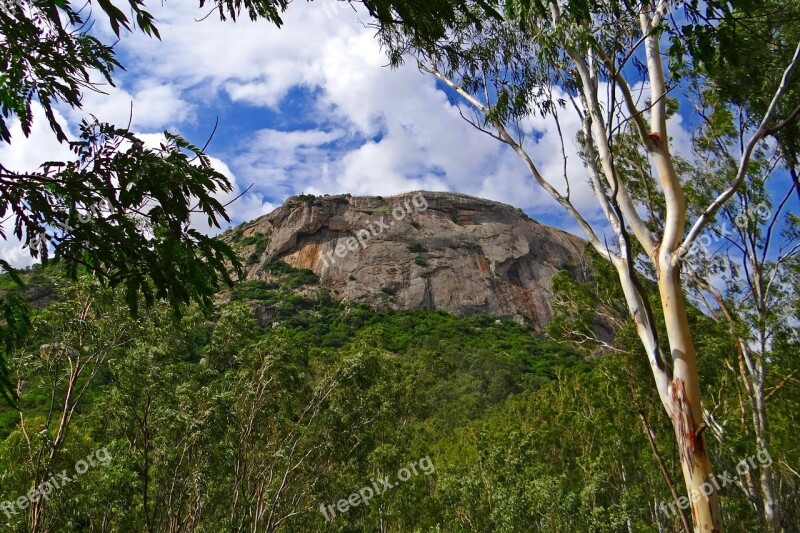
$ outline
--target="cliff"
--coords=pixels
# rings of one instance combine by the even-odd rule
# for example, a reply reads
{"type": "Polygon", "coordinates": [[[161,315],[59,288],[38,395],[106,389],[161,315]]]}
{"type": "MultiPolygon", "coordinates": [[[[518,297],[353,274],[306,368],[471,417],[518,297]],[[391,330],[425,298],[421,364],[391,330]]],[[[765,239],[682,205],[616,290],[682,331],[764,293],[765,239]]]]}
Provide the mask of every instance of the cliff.
{"type": "Polygon", "coordinates": [[[294,267],[314,270],[334,298],[363,302],[379,308],[443,309],[461,316],[482,313],[529,322],[537,329],[543,328],[552,317],[551,280],[559,268],[573,268],[582,263],[584,243],[580,238],[532,220],[519,209],[500,203],[454,193],[416,192],[387,198],[349,196],[293,197],[273,212],[238,228],[231,239],[239,244],[246,259],[247,279],[270,279],[263,265],[278,257],[294,267]]]}

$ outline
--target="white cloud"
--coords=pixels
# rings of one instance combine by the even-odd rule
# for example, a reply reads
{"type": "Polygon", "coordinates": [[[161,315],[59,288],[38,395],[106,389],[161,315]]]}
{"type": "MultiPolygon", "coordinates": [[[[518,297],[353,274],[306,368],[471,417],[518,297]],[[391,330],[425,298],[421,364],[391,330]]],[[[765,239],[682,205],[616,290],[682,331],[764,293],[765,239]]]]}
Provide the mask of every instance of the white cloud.
{"type": "MultiPolygon", "coordinates": [[[[243,194],[244,190],[238,182],[235,176],[226,163],[217,158],[210,157],[210,161],[215,170],[227,177],[233,187],[232,191],[225,193],[219,191],[213,195],[220,203],[226,206],[226,210],[234,225],[253,220],[274,210],[278,205],[266,201],[261,193],[255,193],[243,194]]],[[[208,234],[218,234],[228,226],[223,220],[219,220],[220,228],[214,228],[209,225],[205,215],[192,214],[192,226],[201,231],[208,234]]]]}
{"type": "MultiPolygon", "coordinates": [[[[9,129],[12,139],[12,145],[0,142],[0,159],[4,167],[14,171],[23,172],[31,172],[37,170],[43,162],[72,159],[73,155],[66,144],[59,143],[49,126],[44,110],[38,103],[32,102],[31,107],[33,122],[30,136],[25,137],[19,121],[15,118],[10,121],[9,129]]],[[[58,110],[54,110],[54,115],[57,121],[63,126],[67,125],[67,121],[58,110]]],[[[65,126],[65,132],[69,137],[69,130],[65,126]]]]}
{"type": "MultiPolygon", "coordinates": [[[[312,142],[296,146],[297,132],[281,132],[265,124],[265,129],[222,155],[238,175],[256,183],[256,188],[277,201],[299,192],[349,192],[355,194],[390,194],[413,188],[454,189],[473,194],[489,192],[493,198],[519,204],[518,191],[530,188],[530,180],[519,162],[511,175],[496,176],[499,181],[513,188],[483,186],[498,168],[509,168],[503,161],[509,152],[465,123],[431,78],[409,67],[394,71],[383,67],[386,61],[372,30],[365,28],[353,11],[335,2],[294,3],[285,15],[286,25],[280,30],[265,22],[219,23],[213,15],[199,24],[193,20],[204,16],[188,5],[169,4],[156,12],[164,42],[158,43],[141,36],[125,38],[122,45],[137,73],[146,70],[153,82],[178,86],[182,97],[189,93],[211,99],[222,92],[234,101],[278,110],[288,91],[299,86],[319,91],[315,100],[308,102],[307,119],[317,127],[304,131],[334,132],[342,137],[331,145],[312,142]]],[[[534,200],[539,193],[532,189],[524,199],[534,200]]]]}
{"type": "MultiPolygon", "coordinates": [[[[112,89],[109,95],[87,94],[83,111],[96,113],[102,120],[125,125],[133,101],[133,129],[145,132],[178,129],[196,123],[201,128],[207,126],[198,118],[214,115],[205,111],[227,105],[223,125],[231,105],[243,116],[253,109],[264,108],[265,124],[254,124],[249,116],[246,124],[228,130],[243,132],[235,138],[216,138],[212,153],[235,181],[239,192],[252,183],[253,190],[237,201],[232,211],[237,222],[259,215],[291,195],[302,193],[343,193],[385,195],[417,189],[458,191],[509,203],[552,218],[563,212],[535,183],[521,160],[507,147],[470,127],[430,76],[421,73],[410,64],[395,71],[384,67],[387,61],[371,29],[364,26],[365,13],[356,14],[346,3],[329,0],[291,3],[282,30],[265,21],[220,22],[215,14],[199,10],[194,2],[151,4],[163,42],[138,34],[124,35],[117,48],[128,71],[116,77],[120,89],[112,89]],[[306,89],[304,99],[289,106],[284,98],[295,88],[306,89]]],[[[553,122],[531,117],[525,127],[541,134],[528,138],[527,149],[544,174],[563,190],[561,147],[553,122]]],[[[560,123],[565,136],[573,202],[591,219],[597,219],[598,211],[573,140],[581,124],[573,113],[565,112],[560,123]]],[[[677,146],[685,150],[688,137],[678,116],[671,121],[677,146]]],[[[84,112],[69,112],[67,116],[74,122],[84,112]]]]}
{"type": "Polygon", "coordinates": [[[138,80],[124,78],[116,87],[105,87],[103,93],[88,91],[84,94],[81,109],[63,108],[64,113],[72,123],[77,123],[88,114],[93,114],[102,122],[107,122],[119,127],[127,127],[129,123],[132,130],[161,132],[165,129],[176,129],[179,124],[194,121],[196,114],[196,105],[181,97],[179,88],[171,84],[148,79],[138,80]],[[130,82],[134,87],[131,92],[125,88],[130,82]]]}
{"type": "MultiPolygon", "coordinates": [[[[32,172],[37,170],[41,164],[50,161],[58,161],[72,159],[72,154],[67,146],[58,142],[49,127],[44,111],[40,105],[34,102],[31,107],[33,119],[33,124],[30,136],[26,138],[23,133],[19,121],[15,119],[10,121],[9,128],[12,138],[12,145],[5,144],[0,142],[0,160],[7,169],[19,172],[32,172]]],[[[0,257],[7,261],[14,267],[24,267],[35,263],[28,250],[22,248],[22,242],[12,233],[16,220],[12,215],[2,221],[2,230],[5,238],[0,240],[0,257]]],[[[66,119],[56,110],[55,117],[62,125],[66,125],[66,119]]]]}

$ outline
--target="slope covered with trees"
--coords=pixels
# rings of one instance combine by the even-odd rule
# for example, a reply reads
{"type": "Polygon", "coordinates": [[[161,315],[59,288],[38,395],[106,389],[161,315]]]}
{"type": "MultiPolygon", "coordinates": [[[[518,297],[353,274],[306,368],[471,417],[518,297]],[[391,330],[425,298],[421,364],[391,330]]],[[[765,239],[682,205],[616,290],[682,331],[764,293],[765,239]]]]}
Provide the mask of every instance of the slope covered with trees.
{"type": "MultiPolygon", "coordinates": [[[[657,400],[642,382],[648,371],[641,359],[631,323],[621,321],[615,352],[596,359],[590,351],[535,335],[525,326],[484,316],[458,318],[440,311],[377,312],[368,307],[331,300],[314,274],[274,261],[272,280],[238,283],[209,318],[193,307],[177,318],[167,305],[158,305],[138,319],[131,318],[121,292],[103,288],[87,277],[71,283],[55,268],[28,272],[28,282],[45,306],[34,311],[30,338],[16,346],[11,375],[20,397],[21,413],[7,408],[0,414],[0,501],[12,501],[102,448],[111,457],[27,508],[0,514],[0,522],[11,531],[459,531],[680,530],[680,515],[668,512],[680,466],[657,400]],[[328,521],[319,506],[336,502],[426,456],[436,470],[414,477],[328,521]],[[252,307],[265,305],[271,315],[271,328],[259,328],[252,307]]],[[[777,421],[772,428],[775,463],[796,464],[799,452],[792,438],[800,391],[793,381],[772,398],[777,421]]],[[[698,313],[694,315],[706,355],[703,368],[715,369],[729,357],[733,342],[724,328],[698,313]]],[[[559,297],[584,308],[597,305],[614,281],[601,271],[591,284],[573,282],[565,272],[559,284],[559,297]]],[[[739,486],[725,489],[724,514],[743,531],[758,531],[762,522],[739,486]]],[[[732,407],[738,399],[731,373],[709,374],[710,392],[732,407]]],[[[750,448],[744,439],[737,445],[715,449],[716,459],[734,469],[750,448]]],[[[556,332],[579,315],[566,311],[553,325],[553,338],[564,339],[556,332]]],[[[788,505],[787,526],[798,520],[796,505],[788,505]]],[[[5,290],[16,290],[6,277],[5,290]]]]}

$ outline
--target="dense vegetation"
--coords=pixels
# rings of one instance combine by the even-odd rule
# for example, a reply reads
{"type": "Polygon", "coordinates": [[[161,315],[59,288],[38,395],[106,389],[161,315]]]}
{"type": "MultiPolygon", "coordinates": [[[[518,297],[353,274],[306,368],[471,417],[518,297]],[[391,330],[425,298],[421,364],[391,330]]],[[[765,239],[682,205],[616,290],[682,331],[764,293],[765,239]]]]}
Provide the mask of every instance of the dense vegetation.
{"type": "MultiPolygon", "coordinates": [[[[55,268],[27,272],[28,296],[49,304],[35,311],[28,339],[16,347],[11,372],[20,394],[21,414],[5,407],[0,416],[0,501],[13,501],[66,468],[74,481],[17,514],[0,512],[0,521],[8,531],[373,531],[653,531],[679,528],[678,518],[658,509],[673,500],[644,429],[650,427],[670,477],[680,476],[668,425],[643,376],[648,375],[628,324],[618,334],[619,352],[597,358],[534,334],[525,326],[484,316],[458,318],[440,311],[376,311],[363,305],[333,301],[314,274],[274,260],[264,265],[271,278],[240,283],[209,317],[194,307],[177,318],[167,305],[158,305],[139,318],[131,318],[122,295],[85,277],[71,283],[55,268]],[[320,508],[337,502],[425,457],[436,470],[413,476],[363,505],[354,506],[328,523],[320,508]],[[75,477],[76,463],[103,449],[112,459],[75,477]]],[[[800,451],[791,436],[800,390],[789,384],[777,395],[773,438],[781,459],[795,465],[800,451]]],[[[735,487],[725,490],[725,511],[745,531],[758,531],[759,519],[735,487]]],[[[702,326],[711,345],[707,358],[725,357],[731,343],[709,323],[702,326]]],[[[744,437],[714,451],[731,467],[751,449],[744,437]]],[[[584,288],[595,295],[611,285],[599,279],[584,288]]],[[[711,385],[726,393],[726,375],[710,376],[711,385]]],[[[565,276],[560,290],[567,296],[574,287],[565,276]]],[[[3,279],[3,290],[16,291],[14,283],[3,279]]]]}
{"type": "MultiPolygon", "coordinates": [[[[798,174],[798,0],[652,2],[507,0],[363,0],[393,66],[411,59],[475,112],[474,124],[521,155],[534,180],[566,209],[616,271],[596,265],[593,283],[577,286],[566,273],[556,278],[559,311],[546,340],[519,326],[484,317],[463,320],[441,313],[383,313],[331,300],[314,275],[274,260],[262,268],[271,278],[233,286],[228,303],[211,299],[240,265],[230,247],[189,227],[191,213],[199,211],[215,226],[228,216],[214,194],[232,189],[199,147],[169,132],[164,145],[152,150],[128,130],[94,119],[81,122],[71,161],[47,163],[32,173],[0,167],[0,211],[34,258],[56,259],[55,269],[28,273],[26,294],[14,268],[0,257],[0,267],[11,276],[0,280],[0,394],[9,406],[0,409],[0,518],[10,531],[370,531],[608,531],[689,530],[793,531],[799,529],[797,428],[800,225],[792,199],[800,193],[798,174]],[[583,168],[564,181],[588,179],[614,236],[609,242],[554,186],[561,177],[543,176],[521,144],[531,118],[553,119],[571,105],[581,120],[580,146],[583,168]],[[361,506],[347,496],[422,459],[435,466],[361,506]],[[680,108],[684,123],[696,124],[690,154],[671,153],[668,120],[680,108]],[[679,517],[672,502],[705,485],[712,475],[731,477],[679,517]],[[599,315],[612,325],[616,337],[598,333],[599,315]],[[633,98],[638,86],[649,88],[650,98],[633,98]],[[654,377],[659,396],[645,384],[654,377]]],[[[74,5],[60,0],[10,3],[0,10],[0,142],[12,142],[6,120],[18,120],[25,135],[31,134],[32,105],[40,105],[57,140],[69,142],[53,111],[60,104],[80,108],[84,90],[99,89],[120,66],[113,47],[92,36],[88,9],[106,18],[115,34],[137,30],[160,36],[142,0],[123,2],[130,18],[110,0],[74,5]]],[[[247,16],[280,24],[287,0],[230,0],[216,3],[221,19],[247,16]]],[[[259,265],[269,237],[256,234],[245,239],[247,265],[259,265]]]]}

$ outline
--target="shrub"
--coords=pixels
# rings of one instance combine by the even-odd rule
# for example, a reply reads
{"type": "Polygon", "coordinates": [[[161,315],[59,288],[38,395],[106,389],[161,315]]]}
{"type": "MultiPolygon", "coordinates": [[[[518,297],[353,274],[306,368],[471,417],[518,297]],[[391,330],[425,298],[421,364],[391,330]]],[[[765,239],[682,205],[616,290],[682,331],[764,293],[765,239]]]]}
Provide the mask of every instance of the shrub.
{"type": "Polygon", "coordinates": [[[271,292],[278,288],[278,284],[273,282],[269,282],[262,280],[247,280],[239,283],[234,286],[231,299],[236,300],[251,299],[263,301],[272,301],[277,299],[277,295],[271,292]]]}
{"type": "Polygon", "coordinates": [[[270,241],[269,237],[262,233],[257,232],[239,241],[242,246],[255,246],[253,251],[247,259],[246,264],[250,265],[258,263],[269,245],[270,241]]]}
{"type": "Polygon", "coordinates": [[[272,275],[281,277],[281,283],[290,289],[295,289],[301,286],[317,284],[320,278],[312,271],[308,269],[296,269],[284,261],[279,259],[273,259],[267,264],[265,269],[272,275]]]}

